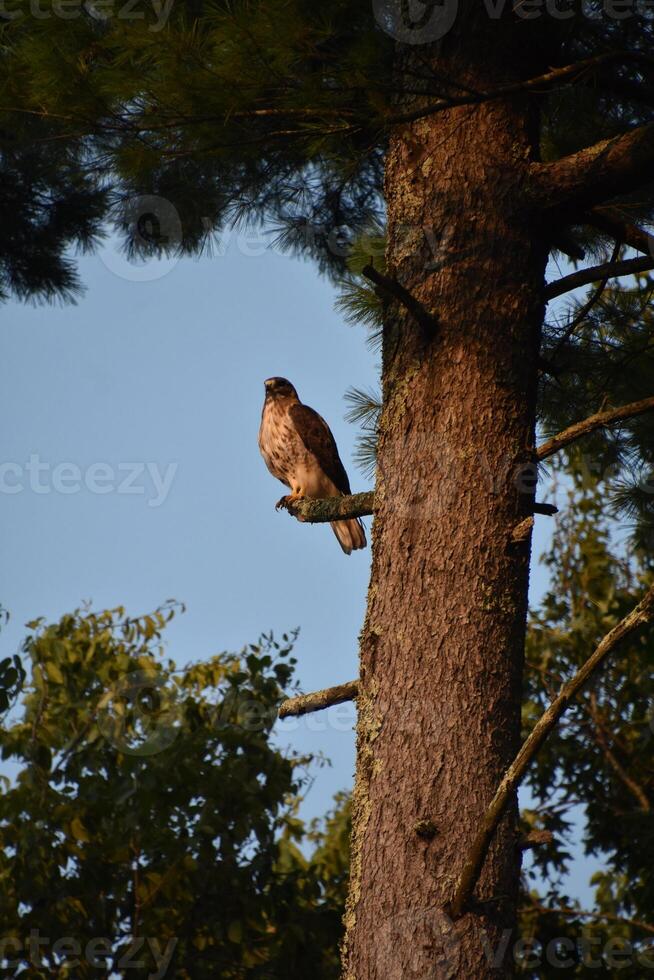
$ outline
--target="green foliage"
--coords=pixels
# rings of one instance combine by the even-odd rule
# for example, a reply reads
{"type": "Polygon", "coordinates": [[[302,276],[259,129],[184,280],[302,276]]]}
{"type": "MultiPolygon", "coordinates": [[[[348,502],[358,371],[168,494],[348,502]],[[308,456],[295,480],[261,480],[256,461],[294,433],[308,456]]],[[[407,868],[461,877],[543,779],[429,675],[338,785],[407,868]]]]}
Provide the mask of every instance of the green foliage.
{"type": "MultiPolygon", "coordinates": [[[[108,937],[114,964],[129,951],[133,936],[155,941],[138,952],[145,965],[128,975],[153,974],[170,950],[169,974],[180,977],[269,978],[338,977],[338,949],[348,873],[349,800],[341,795],[325,820],[306,828],[296,815],[308,759],[283,755],[270,739],[279,700],[293,689],[292,637],[278,645],[270,635],[236,655],[224,654],[179,670],[162,654],[162,632],[176,609],[171,603],[151,615],[128,620],[122,611],[76,613],[51,626],[35,620],[23,649],[32,669],[21,712],[2,735],[2,757],[15,763],[19,773],[0,799],[0,938],[25,943],[32,930],[51,941],[41,948],[42,968],[23,957],[12,976],[103,976],[102,969],[53,947],[56,939],[73,936],[83,949],[92,938],[108,937]]],[[[654,777],[651,764],[654,649],[650,632],[634,636],[618,650],[544,745],[527,778],[536,806],[522,814],[525,829],[549,829],[554,842],[537,849],[525,878],[520,931],[537,945],[518,958],[520,975],[535,978],[618,976],[641,980],[644,967],[638,959],[654,929],[654,840],[651,823],[654,777]],[[582,910],[566,890],[578,820],[584,819],[583,847],[606,867],[594,877],[595,904],[582,910]]],[[[568,508],[560,518],[547,560],[552,586],[530,621],[523,723],[525,736],[566,678],[585,661],[602,636],[632,608],[653,576],[647,557],[628,552],[605,513],[603,485],[575,454],[568,508]]]]}
{"type": "Polygon", "coordinates": [[[6,712],[19,693],[25,680],[25,674],[20,657],[17,655],[0,659],[0,712],[6,712]]]}
{"type": "MultiPolygon", "coordinates": [[[[552,830],[555,842],[536,850],[526,884],[537,874],[547,883],[543,898],[533,889],[525,897],[523,930],[545,945],[554,937],[594,936],[600,949],[611,940],[629,940],[636,950],[654,931],[654,837],[651,810],[654,805],[654,770],[650,762],[654,732],[654,644],[651,631],[644,631],[623,643],[566,715],[540,751],[527,779],[538,808],[525,814],[526,826],[552,830]],[[607,870],[595,875],[595,918],[584,916],[565,893],[565,875],[569,871],[575,820],[584,822],[583,845],[586,853],[605,862],[607,870]]],[[[626,550],[624,541],[612,540],[610,523],[605,516],[603,485],[577,461],[567,512],[559,519],[553,545],[545,560],[552,573],[551,587],[540,609],[531,616],[527,647],[526,698],[522,715],[526,735],[564,681],[586,660],[602,637],[631,610],[652,580],[651,566],[626,550]]],[[[616,976],[640,978],[645,968],[632,959],[616,976]]],[[[560,976],[560,969],[551,965],[523,973],[538,978],[560,976]]],[[[581,961],[567,975],[583,977],[597,974],[581,961]]],[[[605,964],[604,975],[615,975],[605,964]]]]}
{"type": "MultiPolygon", "coordinates": [[[[561,324],[553,323],[546,326],[544,356],[555,361],[556,377],[544,376],[541,397],[541,424],[548,434],[554,433],[574,420],[580,420],[593,412],[651,396],[654,386],[654,317],[650,304],[654,280],[641,275],[631,288],[618,287],[607,288],[567,341],[564,337],[571,320],[579,315],[584,302],[574,300],[561,324]]],[[[610,499],[616,515],[629,522],[635,541],[644,551],[654,552],[654,496],[651,482],[654,471],[654,413],[648,413],[610,430],[599,431],[581,442],[585,463],[596,475],[610,478],[610,499]]]]}
{"type": "MultiPolygon", "coordinates": [[[[6,712],[20,692],[26,676],[21,659],[17,654],[0,660],[0,713],[6,712]]],[[[0,605],[0,628],[9,621],[9,612],[0,605]]]]}
{"type": "Polygon", "coordinates": [[[324,885],[327,896],[336,908],[345,908],[349,870],[351,819],[351,802],[349,794],[343,792],[336,795],[334,807],[322,821],[314,821],[308,836],[315,848],[310,861],[315,866],[324,885]]]}
{"type": "Polygon", "coordinates": [[[379,422],[381,413],[381,398],[378,392],[371,389],[366,390],[353,387],[346,392],[345,398],[351,406],[345,416],[347,421],[360,426],[360,432],[357,438],[354,455],[357,464],[364,474],[370,478],[374,477],[376,465],[378,433],[379,422]]]}
{"type": "Polygon", "coordinates": [[[383,274],[386,265],[385,260],[386,236],[384,226],[379,222],[375,222],[352,241],[350,251],[347,258],[347,274],[341,278],[338,284],[339,292],[336,307],[350,324],[361,324],[368,328],[368,344],[373,349],[381,348],[384,305],[377,291],[370,281],[363,277],[362,272],[366,265],[372,265],[383,274]]]}
{"type": "MultiPolygon", "coordinates": [[[[110,197],[102,181],[85,162],[86,154],[84,145],[61,139],[56,121],[14,112],[7,114],[0,111],[0,224],[3,230],[0,240],[0,301],[13,295],[16,299],[37,302],[56,300],[73,301],[82,289],[71,250],[88,251],[100,241],[110,197]]],[[[0,65],[3,73],[9,69],[9,53],[0,46],[0,65]]],[[[0,84],[4,99],[14,99],[6,80],[0,84]]]]}
{"type": "MultiPolygon", "coordinates": [[[[339,292],[336,307],[350,324],[361,324],[367,329],[369,348],[381,351],[384,308],[384,301],[378,291],[361,273],[366,265],[371,265],[383,273],[386,267],[385,258],[386,237],[384,225],[377,221],[354,240],[347,262],[347,273],[338,283],[339,292]]],[[[347,422],[361,426],[356,442],[354,456],[357,466],[371,480],[375,475],[378,433],[382,405],[380,392],[370,389],[362,389],[352,386],[344,396],[351,406],[345,415],[347,422]]]]}
{"type": "MultiPolygon", "coordinates": [[[[171,5],[169,21],[161,25],[150,2],[128,4],[130,16],[93,17],[87,4],[80,3],[77,15],[64,19],[53,13],[56,1],[41,3],[41,18],[24,15],[7,22],[2,30],[4,62],[2,106],[12,106],[10,113],[0,110],[0,126],[22,116],[59,127],[60,149],[104,187],[111,183],[105,209],[122,231],[130,251],[149,253],[163,251],[195,252],[207,246],[215,232],[237,222],[267,221],[282,248],[314,257],[322,268],[343,272],[349,240],[379,212],[383,140],[370,138],[370,119],[379,120],[387,100],[390,40],[377,29],[368,3],[334,0],[328,5],[291,0],[216,2],[171,5]],[[142,194],[159,196],[182,219],[179,228],[163,227],[160,235],[143,235],[124,201],[142,194]]],[[[49,131],[34,134],[35,145],[50,149],[49,131]]],[[[7,0],[8,15],[22,8],[21,0],[7,0]]]]}
{"type": "MultiPolygon", "coordinates": [[[[30,275],[15,261],[6,284],[20,294],[67,295],[76,285],[59,245],[78,241],[83,244],[99,229],[99,216],[111,217],[122,231],[128,248],[136,252],[199,251],[224,228],[238,222],[266,222],[280,246],[311,258],[337,278],[345,274],[351,244],[383,214],[383,165],[390,119],[403,99],[422,95],[432,100],[460,91],[455,82],[432,72],[428,62],[404,77],[393,71],[393,40],[377,22],[371,0],[334,0],[312,4],[299,0],[208,0],[158,5],[145,0],[113,5],[39,0],[39,16],[31,16],[22,0],[5,0],[0,46],[3,65],[0,119],[0,149],[11,165],[17,119],[23,158],[14,162],[29,183],[20,189],[17,223],[40,234],[52,260],[39,269],[37,247],[29,252],[23,235],[20,254],[38,264],[30,275]],[[165,214],[154,208],[156,228],[147,233],[126,202],[136,194],[162,197],[165,214]],[[39,205],[50,187],[53,199],[66,203],[66,186],[77,188],[65,209],[68,217],[51,229],[39,205]],[[30,173],[40,190],[30,206],[30,173]],[[82,219],[90,211],[93,230],[82,219]]],[[[626,58],[585,73],[575,83],[533,95],[543,159],[550,159],[650,118],[651,70],[626,58]]],[[[547,16],[521,25],[527,51],[543,66],[569,63],[612,49],[649,51],[653,24],[645,11],[625,20],[589,15],[590,4],[573,6],[564,20],[547,16]]],[[[632,216],[652,213],[647,194],[628,202],[632,216]]]]}
{"type": "Polygon", "coordinates": [[[150,615],[128,619],[121,608],[101,613],[79,611],[50,626],[35,620],[23,649],[31,671],[21,710],[1,736],[2,754],[18,771],[0,798],[0,932],[12,976],[86,978],[120,972],[131,949],[140,966],[124,970],[130,976],[166,975],[182,978],[336,978],[346,859],[342,809],[308,833],[295,814],[310,759],[280,751],[270,740],[279,702],[293,687],[292,636],[279,643],[269,634],[237,655],[224,653],[178,670],[163,654],[161,634],[177,609],[170,603],[150,615]],[[93,964],[88,942],[107,939],[106,959],[93,964]],[[38,954],[28,947],[34,929],[44,941],[38,954]],[[73,936],[78,953],[54,943],[73,936]],[[304,839],[315,848],[309,859],[298,848],[304,839]],[[169,956],[166,972],[158,973],[157,957],[169,956]]]}

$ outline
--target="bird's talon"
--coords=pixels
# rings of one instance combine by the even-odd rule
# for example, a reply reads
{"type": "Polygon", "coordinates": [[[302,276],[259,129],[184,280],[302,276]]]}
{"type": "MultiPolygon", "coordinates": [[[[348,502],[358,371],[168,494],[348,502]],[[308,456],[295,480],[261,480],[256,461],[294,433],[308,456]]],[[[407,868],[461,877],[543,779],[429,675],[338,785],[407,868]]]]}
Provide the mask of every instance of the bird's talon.
{"type": "Polygon", "coordinates": [[[304,499],[304,493],[292,493],[292,494],[284,496],[277,502],[276,507],[277,510],[281,509],[285,509],[290,512],[293,504],[299,500],[304,499]]]}

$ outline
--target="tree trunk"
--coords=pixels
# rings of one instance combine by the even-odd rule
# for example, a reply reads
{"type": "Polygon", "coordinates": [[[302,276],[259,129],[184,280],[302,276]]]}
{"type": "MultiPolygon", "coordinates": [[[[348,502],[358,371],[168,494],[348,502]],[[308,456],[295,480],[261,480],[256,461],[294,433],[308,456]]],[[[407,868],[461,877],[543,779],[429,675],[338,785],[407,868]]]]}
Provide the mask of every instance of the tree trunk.
{"type": "MultiPolygon", "coordinates": [[[[481,816],[519,745],[521,682],[528,585],[529,542],[511,543],[511,530],[524,518],[532,492],[519,477],[533,455],[536,384],[547,245],[525,205],[526,168],[536,157],[528,100],[522,96],[454,109],[395,128],[389,147],[386,176],[388,235],[387,270],[439,320],[432,336],[392,300],[384,330],[383,399],[373,540],[373,562],[367,614],[362,634],[352,868],[343,966],[348,980],[430,980],[443,977],[482,978],[511,975],[520,860],[516,828],[517,806],[504,817],[484,866],[472,908],[455,923],[446,915],[459,872],[481,816]]],[[[479,21],[435,48],[397,48],[398,73],[409,67],[423,72],[426,61],[443,76],[482,91],[536,72],[537,64],[521,65],[523,44],[511,24],[479,21]]]]}

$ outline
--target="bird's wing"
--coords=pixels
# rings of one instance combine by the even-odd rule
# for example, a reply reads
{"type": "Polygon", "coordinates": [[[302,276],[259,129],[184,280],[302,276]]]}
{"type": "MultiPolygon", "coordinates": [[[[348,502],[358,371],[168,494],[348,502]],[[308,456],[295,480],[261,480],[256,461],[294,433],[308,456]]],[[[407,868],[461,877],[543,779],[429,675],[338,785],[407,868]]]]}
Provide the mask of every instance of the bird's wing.
{"type": "Polygon", "coordinates": [[[306,449],[314,455],[323,471],[335,485],[342,494],[350,494],[350,486],[347,474],[340,458],[334,438],[327,424],[320,415],[308,406],[296,402],[289,410],[289,416],[306,449]]]}

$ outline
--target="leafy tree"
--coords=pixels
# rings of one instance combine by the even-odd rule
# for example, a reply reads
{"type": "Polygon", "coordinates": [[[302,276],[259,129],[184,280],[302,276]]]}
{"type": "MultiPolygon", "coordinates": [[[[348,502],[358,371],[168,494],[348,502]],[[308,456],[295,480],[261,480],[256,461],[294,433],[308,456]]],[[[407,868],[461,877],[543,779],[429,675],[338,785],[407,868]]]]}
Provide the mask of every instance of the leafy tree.
{"type": "MultiPolygon", "coordinates": [[[[557,959],[570,961],[566,975],[585,977],[604,975],[640,978],[652,967],[654,934],[654,841],[651,813],[654,802],[654,771],[651,764],[654,651],[651,639],[641,634],[625,644],[569,711],[561,725],[541,751],[527,779],[537,807],[525,813],[527,827],[552,831],[552,844],[535,849],[531,876],[543,879],[548,887],[542,897],[535,888],[526,893],[522,930],[540,943],[543,952],[555,938],[567,938],[568,950],[557,959]],[[584,910],[565,893],[565,875],[570,870],[574,825],[581,810],[584,827],[583,844],[586,853],[602,860],[604,869],[594,875],[595,907],[584,910]],[[600,954],[609,949],[608,960],[600,954]]],[[[652,555],[628,549],[623,531],[606,516],[607,485],[591,472],[579,452],[575,452],[570,473],[569,508],[559,522],[546,562],[551,572],[551,585],[540,609],[532,613],[527,643],[526,696],[522,721],[528,731],[569,675],[586,661],[589,651],[634,605],[644,585],[652,584],[652,555]]],[[[549,961],[542,951],[532,953],[533,968],[523,972],[535,978],[561,976],[561,965],[550,949],[549,961]]]]}
{"type": "MultiPolygon", "coordinates": [[[[136,3],[135,17],[104,17],[88,2],[69,18],[15,16],[4,30],[4,106],[57,128],[58,145],[105,189],[110,174],[108,208],[132,249],[197,251],[221,228],[234,221],[264,221],[276,228],[280,245],[310,256],[335,278],[347,275],[348,247],[385,220],[386,254],[358,268],[380,293],[382,357],[372,580],[361,642],[357,778],[353,804],[353,870],[344,959],[346,977],[429,975],[439,963],[432,916],[454,918],[462,976],[496,977],[483,952],[516,924],[519,878],[516,799],[511,798],[482,867],[469,877],[470,845],[519,744],[530,538],[512,536],[533,511],[536,421],[547,430],[652,393],[651,320],[646,310],[650,284],[640,278],[631,292],[596,289],[586,302],[544,317],[546,303],[579,286],[653,268],[650,240],[641,226],[652,217],[654,72],[649,9],[572,1],[554,12],[534,4],[427,4],[418,12],[400,0],[305,2],[298,0],[210,0],[173,7],[163,28],[157,4],[136,3]],[[558,282],[544,283],[549,255],[592,265],[558,282]]],[[[641,491],[628,469],[651,466],[652,422],[624,411],[619,443],[595,429],[591,450],[621,466],[625,485],[617,499],[636,511],[640,542],[652,541],[652,495],[641,491]]]]}
{"type": "MultiPolygon", "coordinates": [[[[13,701],[19,693],[25,678],[25,674],[20,657],[16,655],[0,659],[0,713],[7,711],[13,701]]],[[[0,604],[0,628],[9,620],[9,613],[0,604]]]]}
{"type": "Polygon", "coordinates": [[[35,620],[23,648],[32,669],[22,708],[1,736],[2,756],[18,769],[0,797],[0,910],[3,975],[26,977],[160,976],[196,978],[336,978],[347,864],[343,801],[326,824],[306,829],[294,813],[310,759],[281,751],[270,738],[279,700],[293,687],[292,639],[267,636],[238,655],[225,654],[179,669],[162,655],[162,631],[176,611],[170,603],[151,615],[128,619],[121,608],[101,613],[81,610],[50,626],[35,620]],[[299,848],[303,840],[314,852],[309,858],[299,848]]]}

